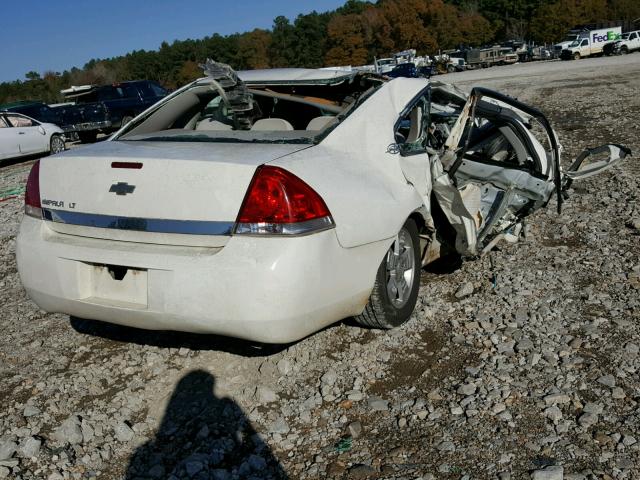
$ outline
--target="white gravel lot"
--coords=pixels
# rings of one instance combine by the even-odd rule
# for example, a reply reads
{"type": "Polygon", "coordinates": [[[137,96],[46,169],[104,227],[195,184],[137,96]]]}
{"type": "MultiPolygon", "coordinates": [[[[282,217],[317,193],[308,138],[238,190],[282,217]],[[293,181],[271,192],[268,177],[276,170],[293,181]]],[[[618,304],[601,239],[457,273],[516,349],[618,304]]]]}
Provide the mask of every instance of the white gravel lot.
{"type": "MultiPolygon", "coordinates": [[[[0,386],[0,478],[32,479],[137,478],[177,479],[348,478],[405,479],[569,479],[640,479],[640,210],[637,160],[632,157],[611,171],[578,184],[560,216],[552,205],[529,218],[526,240],[517,245],[501,245],[490,260],[470,261],[445,273],[424,272],[416,313],[405,326],[390,332],[366,330],[347,320],[293,345],[270,348],[219,337],[133,330],[41,311],[25,296],[15,266],[15,239],[22,214],[22,198],[0,201],[0,386]],[[468,283],[473,293],[459,300],[453,294],[468,283]]],[[[524,100],[546,112],[559,134],[567,162],[583,148],[607,142],[622,143],[640,152],[640,54],[619,57],[523,64],[436,77],[467,89],[476,84],[494,88],[524,100]]],[[[23,187],[31,162],[0,167],[0,192],[23,187]]]]}

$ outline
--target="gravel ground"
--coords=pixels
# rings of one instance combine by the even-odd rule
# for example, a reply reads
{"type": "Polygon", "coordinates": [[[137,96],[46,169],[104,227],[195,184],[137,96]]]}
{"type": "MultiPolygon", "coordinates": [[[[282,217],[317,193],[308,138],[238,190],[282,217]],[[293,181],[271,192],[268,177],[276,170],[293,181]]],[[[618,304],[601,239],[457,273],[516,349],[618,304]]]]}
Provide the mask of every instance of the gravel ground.
{"type": "MultiPolygon", "coordinates": [[[[631,158],[609,172],[577,184],[561,215],[555,214],[555,204],[528,219],[526,240],[517,245],[502,245],[489,257],[437,272],[425,272],[414,317],[401,328],[388,332],[363,329],[348,320],[290,346],[266,347],[218,337],[141,331],[41,312],[25,295],[17,274],[14,255],[15,238],[22,213],[22,199],[0,201],[1,306],[0,327],[0,478],[41,479],[83,478],[228,479],[272,478],[481,479],[551,479],[640,478],[640,211],[637,161],[631,158]]],[[[465,88],[477,83],[499,89],[547,111],[559,134],[567,161],[585,147],[615,141],[640,151],[640,54],[623,57],[526,65],[444,76],[465,88]]],[[[23,186],[31,162],[0,168],[0,192],[23,186]]]]}

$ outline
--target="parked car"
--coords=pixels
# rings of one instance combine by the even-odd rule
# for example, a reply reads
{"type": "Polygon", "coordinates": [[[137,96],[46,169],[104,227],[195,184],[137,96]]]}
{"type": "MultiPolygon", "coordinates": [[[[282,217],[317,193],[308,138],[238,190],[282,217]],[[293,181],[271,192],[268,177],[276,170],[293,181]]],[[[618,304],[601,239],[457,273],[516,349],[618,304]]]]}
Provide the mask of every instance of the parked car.
{"type": "Polygon", "coordinates": [[[529,46],[518,53],[519,61],[524,62],[544,60],[550,60],[553,56],[553,51],[548,49],[544,46],[529,46]]]}
{"type": "Polygon", "coordinates": [[[81,142],[94,142],[99,132],[108,134],[117,130],[137,115],[167,95],[167,91],[156,82],[144,80],[142,81],[132,81],[100,86],[88,85],[70,88],[61,91],[67,100],[74,100],[76,104],[63,108],[63,122],[65,130],[76,131],[81,142]]]}
{"type": "Polygon", "coordinates": [[[0,160],[44,153],[56,154],[62,152],[65,148],[65,140],[64,133],[58,126],[48,123],[42,123],[19,112],[0,112],[0,160]]]}
{"type": "Polygon", "coordinates": [[[621,39],[614,42],[610,42],[604,45],[603,52],[605,55],[622,54],[626,54],[640,50],[640,31],[622,33],[621,39]]]}
{"type": "Polygon", "coordinates": [[[418,67],[417,71],[418,77],[430,78],[430,77],[439,74],[435,65],[431,64],[432,65],[425,65],[418,67]]]}
{"type": "Polygon", "coordinates": [[[416,78],[420,75],[414,63],[405,63],[397,65],[389,72],[385,75],[390,78],[396,78],[400,77],[411,78],[416,78]]]}
{"type": "Polygon", "coordinates": [[[263,342],[295,341],[349,315],[364,325],[381,328],[397,327],[411,316],[418,294],[421,267],[448,249],[468,258],[485,254],[499,241],[517,241],[525,216],[546,205],[555,193],[559,209],[570,182],[601,171],[626,157],[627,148],[610,144],[584,153],[567,171],[561,171],[558,138],[541,112],[514,99],[483,88],[474,88],[469,96],[450,86],[425,79],[387,79],[374,73],[327,70],[283,69],[236,72],[226,65],[207,62],[206,77],[181,88],[126,125],[106,141],[35,163],[28,177],[24,215],[17,241],[17,265],[28,295],[44,310],[142,328],[223,334],[263,342]],[[601,161],[585,166],[591,153],[599,155],[601,161]]]}

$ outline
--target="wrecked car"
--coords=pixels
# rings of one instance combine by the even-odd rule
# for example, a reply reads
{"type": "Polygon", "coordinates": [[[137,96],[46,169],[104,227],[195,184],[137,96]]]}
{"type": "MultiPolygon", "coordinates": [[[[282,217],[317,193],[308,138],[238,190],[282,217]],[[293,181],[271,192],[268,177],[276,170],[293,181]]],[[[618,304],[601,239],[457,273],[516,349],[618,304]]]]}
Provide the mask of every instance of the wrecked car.
{"type": "Polygon", "coordinates": [[[294,341],[351,315],[364,326],[392,328],[408,320],[417,300],[421,267],[448,249],[470,258],[485,254],[499,241],[517,241],[524,218],[556,197],[560,208],[570,182],[600,172],[631,153],[623,146],[608,145],[583,153],[566,172],[560,168],[561,146],[542,112],[499,93],[476,87],[469,96],[451,86],[423,79],[400,78],[389,80],[374,73],[289,69],[236,72],[224,64],[206,62],[206,77],[187,85],[140,114],[105,142],[37,162],[28,176],[24,215],[17,242],[18,269],[27,293],[44,310],[142,328],[222,334],[256,341],[277,343],[294,341]]]}

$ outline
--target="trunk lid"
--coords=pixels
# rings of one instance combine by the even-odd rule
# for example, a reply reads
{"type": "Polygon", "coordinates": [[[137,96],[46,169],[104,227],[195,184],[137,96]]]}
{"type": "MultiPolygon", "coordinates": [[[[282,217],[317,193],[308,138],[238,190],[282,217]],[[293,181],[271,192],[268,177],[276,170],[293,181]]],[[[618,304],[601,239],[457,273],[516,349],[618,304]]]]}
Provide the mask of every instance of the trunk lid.
{"type": "Polygon", "coordinates": [[[256,167],[310,146],[295,144],[255,144],[139,141],[107,141],[88,147],[81,147],[52,158],[42,159],[40,170],[40,191],[45,217],[50,228],[61,233],[116,240],[178,245],[211,246],[224,246],[230,228],[234,223],[256,167]],[[142,164],[140,168],[114,168],[113,163],[142,164]]]}

